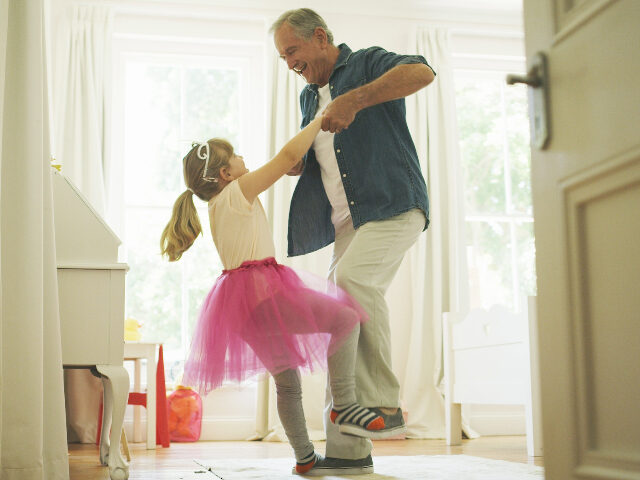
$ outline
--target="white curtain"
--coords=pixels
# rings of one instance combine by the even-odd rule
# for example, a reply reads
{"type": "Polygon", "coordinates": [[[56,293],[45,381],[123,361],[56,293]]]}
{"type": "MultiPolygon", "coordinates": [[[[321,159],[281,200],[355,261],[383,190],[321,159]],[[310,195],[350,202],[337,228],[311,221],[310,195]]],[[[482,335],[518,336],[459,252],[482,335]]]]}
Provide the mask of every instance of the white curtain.
{"type": "MultiPolygon", "coordinates": [[[[408,120],[427,182],[431,201],[431,226],[408,253],[387,294],[390,311],[394,370],[401,382],[401,403],[408,416],[408,438],[444,438],[444,405],[441,391],[442,371],[442,336],[441,319],[443,311],[464,309],[467,300],[466,267],[462,237],[462,206],[460,185],[458,145],[453,84],[447,33],[443,31],[432,32],[418,31],[412,47],[413,53],[424,55],[438,72],[437,80],[430,86],[407,99],[408,120]]],[[[274,155],[281,146],[298,131],[301,118],[298,96],[305,83],[281,65],[281,61],[274,53],[272,61],[270,156],[274,155]]],[[[295,177],[282,179],[269,192],[267,206],[272,223],[277,257],[286,264],[324,276],[330,263],[331,247],[304,257],[286,258],[286,238],[289,203],[296,181],[295,177]]],[[[324,439],[322,412],[324,405],[325,374],[303,377],[303,399],[307,421],[312,439],[324,439]]],[[[265,381],[259,390],[257,429],[260,437],[275,440],[286,440],[276,413],[273,386],[265,381]]]]}
{"type": "Polygon", "coordinates": [[[54,136],[54,154],[63,167],[63,172],[82,192],[96,210],[104,217],[106,208],[105,187],[109,156],[109,132],[111,67],[111,48],[113,13],[110,7],[91,5],[73,5],[68,11],[58,37],[54,70],[55,76],[54,90],[56,94],[54,100],[55,127],[54,136]]]}
{"type": "Polygon", "coordinates": [[[0,409],[0,478],[8,480],[56,480],[69,478],[64,408],[62,362],[53,225],[52,195],[49,164],[50,148],[45,51],[44,0],[15,1],[0,0],[0,160],[1,164],[0,211],[1,248],[0,409]]]}
{"type": "MultiPolygon", "coordinates": [[[[62,171],[81,191],[100,215],[106,217],[106,191],[110,144],[109,126],[110,118],[111,51],[112,37],[113,11],[110,7],[93,5],[73,5],[68,8],[58,29],[57,46],[54,67],[55,78],[54,116],[55,120],[54,152],[57,162],[62,164],[62,171]]],[[[92,443],[96,437],[99,405],[102,397],[102,382],[86,369],[73,369],[64,371],[68,436],[70,442],[92,443]]]]}
{"type": "Polygon", "coordinates": [[[447,30],[418,28],[416,32],[413,52],[424,56],[437,72],[437,77],[432,84],[407,99],[408,122],[416,145],[429,192],[431,224],[426,235],[421,236],[408,255],[408,271],[403,278],[397,278],[411,290],[412,317],[407,338],[407,362],[401,382],[403,386],[402,397],[409,414],[409,436],[413,438],[442,438],[444,434],[444,410],[442,394],[442,311],[466,311],[468,300],[467,270],[463,234],[464,219],[454,89],[449,36],[447,30]]]}

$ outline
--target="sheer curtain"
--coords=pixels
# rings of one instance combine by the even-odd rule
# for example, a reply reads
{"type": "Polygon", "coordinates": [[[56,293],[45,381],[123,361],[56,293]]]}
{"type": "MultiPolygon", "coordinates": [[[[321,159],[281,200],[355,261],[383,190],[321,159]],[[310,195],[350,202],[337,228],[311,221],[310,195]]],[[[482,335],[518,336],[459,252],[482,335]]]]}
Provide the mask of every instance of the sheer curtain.
{"type": "Polygon", "coordinates": [[[406,350],[409,354],[404,371],[402,396],[409,413],[409,436],[416,438],[442,438],[444,434],[444,408],[441,390],[442,374],[442,311],[464,311],[468,302],[467,270],[463,234],[463,210],[458,139],[449,34],[446,30],[419,28],[415,32],[414,52],[424,56],[438,73],[432,84],[407,99],[408,120],[426,179],[430,200],[430,214],[431,224],[426,235],[421,236],[408,255],[409,267],[404,279],[406,287],[411,291],[412,314],[406,350]]]}
{"type": "MultiPolygon", "coordinates": [[[[109,7],[93,5],[72,5],[65,13],[63,26],[59,29],[54,67],[54,84],[55,88],[54,115],[55,120],[54,145],[57,161],[62,164],[62,171],[82,192],[101,216],[106,217],[106,187],[109,157],[110,137],[109,133],[111,65],[111,53],[113,10],[109,7]]],[[[69,441],[87,443],[95,441],[99,405],[102,397],[102,383],[86,369],[65,370],[64,375],[69,441]]]]}
{"type": "Polygon", "coordinates": [[[49,161],[50,157],[44,19],[45,2],[41,0],[20,1],[0,0],[0,160],[1,164],[0,211],[1,248],[0,261],[1,278],[0,381],[0,478],[8,480],[60,480],[69,478],[65,422],[60,327],[59,318],[51,186],[49,161]]]}
{"type": "Polygon", "coordinates": [[[108,166],[109,146],[109,126],[111,46],[113,13],[110,7],[91,5],[75,5],[70,7],[57,42],[57,56],[55,60],[55,96],[54,109],[55,117],[54,146],[56,158],[63,166],[63,172],[83,193],[99,214],[105,216],[105,171],[108,166]]]}

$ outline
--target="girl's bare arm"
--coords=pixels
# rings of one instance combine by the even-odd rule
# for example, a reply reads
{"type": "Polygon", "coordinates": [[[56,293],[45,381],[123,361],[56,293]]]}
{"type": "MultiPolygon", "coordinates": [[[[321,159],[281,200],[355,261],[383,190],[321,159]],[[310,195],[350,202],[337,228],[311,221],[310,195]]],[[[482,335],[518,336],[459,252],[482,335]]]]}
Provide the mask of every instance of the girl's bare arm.
{"type": "Polygon", "coordinates": [[[252,203],[259,194],[268,188],[289,171],[298,163],[311,146],[320,128],[322,121],[322,116],[318,116],[294,137],[268,162],[256,170],[241,176],[238,180],[239,185],[246,199],[252,203]]]}

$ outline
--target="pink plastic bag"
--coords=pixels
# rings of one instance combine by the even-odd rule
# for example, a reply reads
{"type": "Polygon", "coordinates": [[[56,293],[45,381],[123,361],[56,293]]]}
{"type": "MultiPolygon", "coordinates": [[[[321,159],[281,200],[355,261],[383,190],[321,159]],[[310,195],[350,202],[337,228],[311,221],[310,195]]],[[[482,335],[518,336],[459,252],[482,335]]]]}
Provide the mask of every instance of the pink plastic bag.
{"type": "Polygon", "coordinates": [[[202,402],[199,394],[195,391],[186,387],[178,386],[178,388],[168,396],[167,402],[168,406],[168,419],[170,440],[176,442],[190,442],[197,441],[200,437],[201,432],[202,410],[202,402]]]}

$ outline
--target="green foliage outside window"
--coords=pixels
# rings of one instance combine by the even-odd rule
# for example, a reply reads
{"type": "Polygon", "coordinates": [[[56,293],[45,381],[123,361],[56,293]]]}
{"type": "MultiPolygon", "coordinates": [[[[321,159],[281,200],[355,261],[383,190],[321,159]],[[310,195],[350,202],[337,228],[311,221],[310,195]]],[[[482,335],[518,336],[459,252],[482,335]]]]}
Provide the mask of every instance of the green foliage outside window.
{"type": "Polygon", "coordinates": [[[161,232],[170,218],[173,201],[185,190],[182,171],[182,160],[193,140],[202,141],[212,137],[224,137],[237,146],[240,132],[239,71],[211,66],[191,66],[183,62],[129,61],[126,72],[125,205],[126,229],[125,236],[126,260],[130,268],[126,278],[126,313],[142,323],[142,341],[160,342],[164,344],[165,366],[167,381],[172,382],[181,374],[182,364],[201,303],[222,269],[211,238],[206,204],[194,197],[204,232],[178,262],[171,263],[161,257],[159,243],[161,232]]]}
{"type": "Polygon", "coordinates": [[[456,102],[462,163],[467,247],[472,308],[501,304],[516,309],[524,296],[535,295],[535,255],[531,199],[529,135],[526,89],[520,86],[506,86],[502,74],[491,76],[460,73],[456,78],[456,102]]]}

